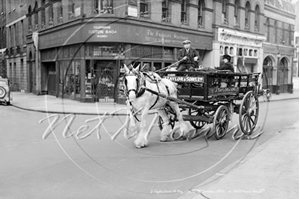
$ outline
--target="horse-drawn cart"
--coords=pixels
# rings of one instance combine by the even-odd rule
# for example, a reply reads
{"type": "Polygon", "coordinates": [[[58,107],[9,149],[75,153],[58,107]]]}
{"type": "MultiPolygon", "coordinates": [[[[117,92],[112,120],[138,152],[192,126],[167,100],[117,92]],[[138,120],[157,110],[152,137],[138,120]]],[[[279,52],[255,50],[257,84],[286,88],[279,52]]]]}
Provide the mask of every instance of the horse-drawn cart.
{"type": "MultiPolygon", "coordinates": [[[[228,129],[228,125],[233,113],[239,114],[239,125],[242,132],[246,135],[251,135],[255,128],[258,120],[259,111],[258,90],[258,81],[259,73],[246,74],[242,73],[234,73],[226,71],[204,71],[184,72],[171,72],[169,71],[159,72],[160,76],[168,79],[177,84],[178,94],[178,98],[171,98],[170,100],[178,103],[185,121],[189,121],[194,128],[201,129],[204,125],[213,123],[216,139],[220,139],[225,136],[228,129]]],[[[176,115],[168,105],[165,110],[168,114],[173,128],[176,121],[176,115]]],[[[162,123],[161,119],[158,123],[162,123]]]]}

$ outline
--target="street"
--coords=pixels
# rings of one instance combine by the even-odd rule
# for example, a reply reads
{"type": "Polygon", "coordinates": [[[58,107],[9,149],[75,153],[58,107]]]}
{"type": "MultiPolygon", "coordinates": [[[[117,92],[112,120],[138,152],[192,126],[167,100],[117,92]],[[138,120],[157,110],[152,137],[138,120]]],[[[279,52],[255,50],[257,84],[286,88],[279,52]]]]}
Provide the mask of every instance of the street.
{"type": "MultiPolygon", "coordinates": [[[[64,116],[63,114],[57,121],[57,126],[53,125],[52,131],[47,131],[50,122],[56,119],[49,114],[19,110],[18,108],[1,106],[0,117],[6,119],[0,121],[1,128],[0,151],[0,198],[104,198],[176,198],[187,192],[224,168],[248,154],[252,149],[265,143],[283,129],[293,124],[299,120],[299,100],[287,100],[260,104],[260,113],[258,125],[263,128],[264,133],[259,139],[233,141],[230,133],[220,140],[212,138],[207,141],[202,137],[197,138],[189,142],[185,141],[170,141],[165,143],[159,142],[159,133],[158,127],[154,127],[150,136],[150,141],[148,147],[141,149],[136,149],[132,139],[126,140],[121,133],[114,142],[110,137],[121,127],[126,118],[119,115],[105,121],[99,133],[101,139],[97,139],[97,133],[91,131],[98,125],[97,121],[86,122],[87,120],[95,118],[95,116],[77,115],[73,118],[69,117],[59,123],[64,116]],[[86,135],[85,139],[79,139],[74,136],[82,137],[86,135]],[[89,131],[93,132],[88,136],[89,131]]],[[[235,114],[230,125],[238,124],[238,115],[235,114]]],[[[149,115],[147,124],[151,123],[154,115],[149,115]]]]}

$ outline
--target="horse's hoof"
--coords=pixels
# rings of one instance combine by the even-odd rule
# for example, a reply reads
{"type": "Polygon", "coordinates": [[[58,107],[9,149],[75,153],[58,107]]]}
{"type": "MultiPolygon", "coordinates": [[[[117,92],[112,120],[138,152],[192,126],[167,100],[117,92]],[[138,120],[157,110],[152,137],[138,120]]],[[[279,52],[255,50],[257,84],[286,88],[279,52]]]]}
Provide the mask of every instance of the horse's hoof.
{"type": "Polygon", "coordinates": [[[169,140],[167,139],[160,139],[160,142],[167,142],[169,140]]]}

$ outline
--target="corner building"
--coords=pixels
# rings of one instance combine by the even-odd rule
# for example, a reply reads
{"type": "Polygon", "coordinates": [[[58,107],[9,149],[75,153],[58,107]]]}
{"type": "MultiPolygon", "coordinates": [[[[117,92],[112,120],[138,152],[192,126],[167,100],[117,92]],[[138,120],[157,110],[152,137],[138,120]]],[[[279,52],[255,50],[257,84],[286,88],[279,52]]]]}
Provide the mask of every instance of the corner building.
{"type": "MultiPolygon", "coordinates": [[[[122,72],[123,64],[141,65],[148,64],[158,69],[169,65],[177,60],[177,54],[182,45],[182,40],[190,39],[193,47],[197,49],[200,55],[200,61],[202,65],[210,65],[213,36],[212,22],[213,18],[213,1],[189,0],[173,0],[151,1],[141,0],[137,1],[117,0],[92,0],[88,1],[78,0],[47,0],[37,1],[29,0],[23,2],[22,9],[26,8],[26,21],[25,25],[26,41],[27,87],[26,91],[38,94],[47,94],[76,100],[84,102],[123,102],[125,98],[118,90],[121,86],[119,77],[122,72]]],[[[14,73],[13,67],[10,73],[14,73]]]]}

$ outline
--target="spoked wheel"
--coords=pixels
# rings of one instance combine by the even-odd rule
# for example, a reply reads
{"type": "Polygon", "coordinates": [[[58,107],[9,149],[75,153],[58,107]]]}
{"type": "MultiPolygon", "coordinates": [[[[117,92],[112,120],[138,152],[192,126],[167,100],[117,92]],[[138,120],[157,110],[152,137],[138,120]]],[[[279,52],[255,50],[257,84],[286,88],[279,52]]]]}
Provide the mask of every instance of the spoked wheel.
{"type": "MultiPolygon", "coordinates": [[[[201,129],[205,124],[206,126],[207,122],[201,121],[190,121],[190,123],[194,128],[198,130],[199,129],[201,129]]],[[[193,116],[202,115],[199,111],[200,110],[194,110],[196,109],[189,108],[189,115],[193,116]]]]}
{"type": "Polygon", "coordinates": [[[223,105],[222,105],[220,106],[219,106],[215,114],[214,118],[213,125],[215,129],[215,138],[218,140],[224,137],[226,134],[228,128],[230,115],[229,111],[227,107],[223,105]]]}
{"type": "Polygon", "coordinates": [[[252,90],[246,93],[246,94],[243,98],[243,99],[240,105],[239,114],[239,120],[240,128],[245,135],[251,135],[251,134],[255,128],[257,123],[259,112],[259,102],[257,97],[252,90]]]}

